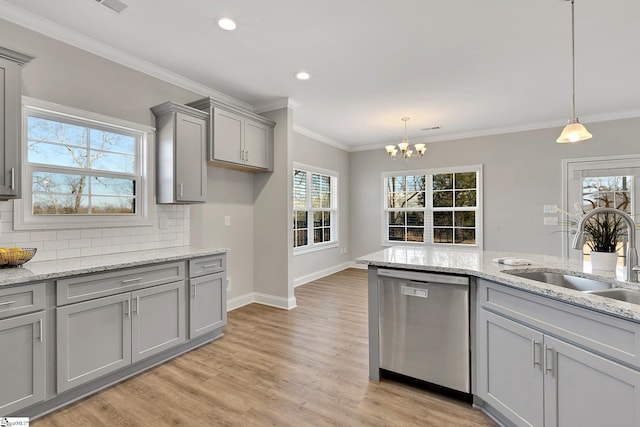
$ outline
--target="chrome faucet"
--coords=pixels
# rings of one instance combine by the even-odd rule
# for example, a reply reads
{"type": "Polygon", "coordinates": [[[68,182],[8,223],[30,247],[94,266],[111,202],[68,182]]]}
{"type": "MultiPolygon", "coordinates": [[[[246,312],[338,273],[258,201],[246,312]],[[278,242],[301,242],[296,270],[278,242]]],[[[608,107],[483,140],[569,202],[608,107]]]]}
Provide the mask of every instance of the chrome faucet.
{"type": "Polygon", "coordinates": [[[623,211],[618,209],[605,207],[599,207],[591,210],[582,217],[578,225],[578,230],[574,238],[572,245],[573,249],[580,250],[584,247],[585,239],[585,233],[584,229],[587,220],[593,216],[603,213],[609,213],[619,215],[626,222],[629,232],[629,238],[627,243],[626,258],[626,275],[625,280],[631,282],[638,282],[638,273],[640,269],[638,265],[638,254],[636,248],[636,232],[634,220],[630,215],[623,211]]]}

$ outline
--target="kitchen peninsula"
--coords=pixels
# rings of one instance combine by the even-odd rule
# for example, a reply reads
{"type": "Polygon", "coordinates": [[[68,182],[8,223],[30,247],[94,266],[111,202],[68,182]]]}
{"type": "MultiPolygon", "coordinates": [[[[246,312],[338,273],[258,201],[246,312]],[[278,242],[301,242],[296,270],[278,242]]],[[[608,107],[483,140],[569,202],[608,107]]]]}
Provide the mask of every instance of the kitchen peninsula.
{"type": "MultiPolygon", "coordinates": [[[[639,290],[638,284],[620,281],[613,275],[592,274],[590,264],[550,256],[482,251],[464,248],[414,247],[403,246],[390,248],[359,258],[356,262],[369,265],[369,336],[370,378],[377,381],[380,376],[381,305],[379,299],[388,283],[385,276],[392,276],[394,271],[409,278],[398,280],[402,287],[401,298],[416,300],[429,298],[429,283],[420,283],[411,275],[425,273],[469,278],[469,337],[471,380],[471,391],[474,403],[507,425],[584,426],[611,425],[640,426],[640,305],[529,279],[514,274],[533,272],[550,272],[577,278],[592,279],[607,286],[639,290]],[[495,258],[513,256],[529,260],[531,265],[511,266],[494,263],[495,258]]],[[[397,343],[406,343],[417,337],[394,337],[397,343]]],[[[450,317],[442,322],[452,322],[450,317]]]]}

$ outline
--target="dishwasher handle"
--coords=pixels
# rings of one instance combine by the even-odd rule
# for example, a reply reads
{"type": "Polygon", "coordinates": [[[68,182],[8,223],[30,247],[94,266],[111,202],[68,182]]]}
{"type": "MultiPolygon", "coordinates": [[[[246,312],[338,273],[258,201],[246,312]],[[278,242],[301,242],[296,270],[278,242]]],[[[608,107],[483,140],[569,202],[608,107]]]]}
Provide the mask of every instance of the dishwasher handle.
{"type": "Polygon", "coordinates": [[[407,270],[378,269],[377,274],[379,276],[394,279],[406,280],[411,282],[428,283],[436,283],[469,286],[469,277],[439,274],[407,270]]]}

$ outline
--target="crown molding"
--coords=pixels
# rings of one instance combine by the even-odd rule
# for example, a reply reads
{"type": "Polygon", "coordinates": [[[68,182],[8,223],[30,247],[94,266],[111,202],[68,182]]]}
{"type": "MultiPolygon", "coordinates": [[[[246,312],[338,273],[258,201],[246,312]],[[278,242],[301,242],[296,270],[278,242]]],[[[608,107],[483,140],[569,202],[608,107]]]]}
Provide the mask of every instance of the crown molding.
{"type": "MultiPolygon", "coordinates": [[[[523,125],[496,128],[448,134],[437,136],[414,138],[411,139],[411,143],[429,143],[472,138],[486,136],[546,129],[558,127],[558,132],[567,124],[567,120],[554,120],[523,125]]],[[[620,120],[640,117],[640,110],[629,110],[619,112],[598,114],[585,116],[581,119],[581,123],[585,124],[601,122],[607,121],[620,120]]],[[[349,146],[349,151],[354,152],[371,150],[383,148],[389,144],[396,144],[392,141],[385,143],[368,145],[364,146],[349,146]]]]}
{"type": "Polygon", "coordinates": [[[281,98],[276,100],[261,104],[256,105],[252,108],[254,113],[259,114],[264,112],[276,110],[284,108],[290,108],[294,110],[300,106],[299,103],[290,98],[281,98]]]}
{"type": "Polygon", "coordinates": [[[203,96],[208,96],[246,110],[253,111],[253,106],[245,102],[184,77],[178,74],[110,46],[104,43],[41,17],[0,0],[0,17],[5,20],[101,57],[124,66],[203,96]]]}
{"type": "Polygon", "coordinates": [[[325,136],[320,134],[298,125],[294,124],[293,127],[293,131],[300,134],[311,138],[323,143],[348,152],[352,151],[352,147],[349,146],[331,139],[325,136]]]}

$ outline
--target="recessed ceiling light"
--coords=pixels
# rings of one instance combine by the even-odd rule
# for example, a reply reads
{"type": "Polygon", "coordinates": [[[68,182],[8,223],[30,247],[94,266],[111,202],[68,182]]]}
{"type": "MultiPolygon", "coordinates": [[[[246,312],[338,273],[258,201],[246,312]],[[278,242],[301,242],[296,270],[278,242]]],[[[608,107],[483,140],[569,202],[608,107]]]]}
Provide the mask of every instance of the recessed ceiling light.
{"type": "Polygon", "coordinates": [[[228,31],[232,31],[236,29],[237,26],[235,22],[231,18],[223,17],[224,18],[219,18],[217,21],[218,26],[223,29],[228,31]]]}
{"type": "Polygon", "coordinates": [[[307,80],[311,77],[309,73],[304,71],[300,71],[300,72],[295,73],[295,77],[300,80],[307,80]]]}

